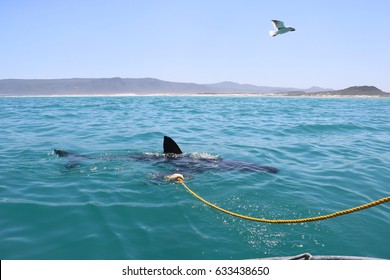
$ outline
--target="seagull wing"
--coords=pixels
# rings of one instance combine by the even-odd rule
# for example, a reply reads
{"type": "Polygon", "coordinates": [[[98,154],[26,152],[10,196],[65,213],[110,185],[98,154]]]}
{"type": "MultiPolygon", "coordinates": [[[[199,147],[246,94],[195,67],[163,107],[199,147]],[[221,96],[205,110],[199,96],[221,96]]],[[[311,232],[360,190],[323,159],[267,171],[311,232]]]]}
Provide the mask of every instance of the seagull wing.
{"type": "Polygon", "coordinates": [[[272,20],[272,22],[276,29],[285,28],[284,23],[282,21],[276,20],[272,20]]]}

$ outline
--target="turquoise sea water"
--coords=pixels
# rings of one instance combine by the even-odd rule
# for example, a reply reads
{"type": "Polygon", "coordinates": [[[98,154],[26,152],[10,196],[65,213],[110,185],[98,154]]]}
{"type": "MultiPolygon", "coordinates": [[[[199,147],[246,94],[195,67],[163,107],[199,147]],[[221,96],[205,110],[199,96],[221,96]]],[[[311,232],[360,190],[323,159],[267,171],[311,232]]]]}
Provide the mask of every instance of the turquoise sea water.
{"type": "Polygon", "coordinates": [[[250,215],[275,219],[298,218],[326,214],[372,201],[390,195],[390,99],[347,99],[224,97],[184,97],[151,96],[147,97],[96,97],[0,98],[0,259],[244,259],[292,255],[308,252],[314,255],[347,255],[390,258],[390,203],[333,219],[311,223],[281,225],[257,223],[238,219],[216,211],[196,200],[178,184],[164,181],[162,176],[175,171],[173,166],[162,162],[140,161],[121,156],[162,151],[162,140],[164,135],[172,136],[184,152],[257,163],[276,167],[281,171],[277,174],[217,170],[213,169],[190,173],[187,183],[191,188],[210,201],[231,210],[250,215]],[[87,156],[70,169],[68,159],[59,157],[53,153],[54,147],[87,156]]]}

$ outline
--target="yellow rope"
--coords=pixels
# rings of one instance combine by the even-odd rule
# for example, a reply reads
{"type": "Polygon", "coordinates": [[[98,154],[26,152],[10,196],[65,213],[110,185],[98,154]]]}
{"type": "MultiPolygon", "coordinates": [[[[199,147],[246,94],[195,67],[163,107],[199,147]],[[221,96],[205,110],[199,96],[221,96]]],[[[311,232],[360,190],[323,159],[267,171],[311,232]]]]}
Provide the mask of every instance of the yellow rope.
{"type": "Polygon", "coordinates": [[[284,224],[291,223],[301,223],[310,222],[328,219],[347,214],[355,212],[372,207],[385,203],[390,202],[390,196],[382,198],[372,202],[355,207],[336,212],[329,214],[320,216],[296,219],[271,219],[251,217],[233,212],[220,207],[206,200],[193,191],[185,184],[182,176],[176,176],[175,178],[171,178],[181,183],[186,189],[189,192],[198,199],[209,206],[226,214],[236,217],[248,220],[257,222],[270,223],[284,224]]]}

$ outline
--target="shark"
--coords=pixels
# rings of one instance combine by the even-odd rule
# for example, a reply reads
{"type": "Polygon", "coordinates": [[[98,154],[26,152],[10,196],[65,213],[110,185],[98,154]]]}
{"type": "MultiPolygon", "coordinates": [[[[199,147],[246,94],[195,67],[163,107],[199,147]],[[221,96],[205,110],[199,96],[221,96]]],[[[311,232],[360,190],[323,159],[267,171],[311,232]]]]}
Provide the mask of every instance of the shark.
{"type": "MultiPolygon", "coordinates": [[[[141,154],[133,154],[121,156],[116,155],[109,158],[130,158],[137,161],[147,161],[152,162],[155,164],[167,164],[173,167],[175,172],[182,172],[188,174],[207,171],[211,170],[228,171],[256,172],[277,174],[279,171],[276,167],[261,165],[257,163],[225,159],[218,156],[207,153],[184,153],[176,142],[171,138],[167,136],[164,136],[163,143],[163,153],[146,152],[141,154]]],[[[95,158],[85,155],[80,155],[58,149],[54,149],[54,153],[59,157],[64,157],[69,159],[68,163],[65,167],[69,168],[73,168],[78,166],[82,160],[91,159],[95,158]]]]}

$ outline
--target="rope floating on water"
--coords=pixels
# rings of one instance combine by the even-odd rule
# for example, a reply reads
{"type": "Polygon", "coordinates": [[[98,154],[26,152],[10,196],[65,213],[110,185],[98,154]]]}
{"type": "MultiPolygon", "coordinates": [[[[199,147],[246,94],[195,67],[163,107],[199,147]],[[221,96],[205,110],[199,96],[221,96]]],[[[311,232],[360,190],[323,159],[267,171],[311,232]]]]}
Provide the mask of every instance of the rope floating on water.
{"type": "Polygon", "coordinates": [[[243,219],[252,221],[256,222],[269,223],[279,224],[302,223],[312,222],[317,221],[334,218],[340,216],[348,214],[366,209],[382,204],[386,203],[390,201],[390,196],[386,197],[355,207],[350,208],[340,211],[335,212],[330,214],[317,216],[313,217],[294,219],[274,219],[260,218],[248,216],[237,213],[227,210],[212,203],[206,200],[200,196],[188,187],[184,182],[184,176],[180,174],[175,174],[165,177],[169,180],[179,182],[186,190],[199,200],[211,207],[226,214],[243,219]]]}

